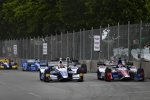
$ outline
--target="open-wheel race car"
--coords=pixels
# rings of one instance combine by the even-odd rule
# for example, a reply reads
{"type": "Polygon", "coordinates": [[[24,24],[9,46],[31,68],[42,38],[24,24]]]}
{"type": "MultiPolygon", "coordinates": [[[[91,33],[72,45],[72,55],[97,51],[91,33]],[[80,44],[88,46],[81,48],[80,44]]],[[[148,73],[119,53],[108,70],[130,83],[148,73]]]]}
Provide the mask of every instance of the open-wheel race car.
{"type": "Polygon", "coordinates": [[[127,63],[126,65],[118,64],[108,64],[110,65],[100,62],[97,64],[98,69],[97,70],[97,78],[100,80],[110,81],[113,80],[131,80],[144,81],[145,77],[143,68],[139,67],[141,68],[137,68],[136,66],[133,66],[133,63],[127,63]]]}
{"type": "Polygon", "coordinates": [[[40,67],[40,61],[37,59],[23,59],[21,60],[22,70],[25,71],[38,71],[40,67]]]}
{"type": "Polygon", "coordinates": [[[85,73],[84,67],[75,61],[71,61],[69,57],[67,58],[65,59],[67,60],[63,60],[61,59],[57,61],[52,61],[48,62],[48,66],[42,67],[40,67],[39,76],[40,80],[43,81],[47,82],[52,81],[56,81],[54,80],[61,81],[67,81],[71,80],[69,81],[75,80],[80,82],[84,81],[84,71],[85,73]]]}
{"type": "Polygon", "coordinates": [[[0,69],[18,69],[18,64],[12,60],[8,58],[0,58],[0,69]]]}

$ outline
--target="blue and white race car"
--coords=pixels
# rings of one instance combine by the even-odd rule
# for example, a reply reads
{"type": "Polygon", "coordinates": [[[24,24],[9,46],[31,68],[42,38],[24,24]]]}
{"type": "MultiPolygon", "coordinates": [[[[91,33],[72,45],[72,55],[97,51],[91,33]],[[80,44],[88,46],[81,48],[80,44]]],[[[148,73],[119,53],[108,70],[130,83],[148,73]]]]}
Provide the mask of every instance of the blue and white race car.
{"type": "Polygon", "coordinates": [[[40,67],[40,61],[37,59],[30,59],[26,60],[21,60],[22,70],[25,71],[38,71],[40,67]]]}
{"type": "Polygon", "coordinates": [[[57,61],[53,61],[49,62],[48,66],[46,67],[40,67],[39,76],[40,76],[40,80],[43,81],[47,82],[56,80],[60,81],[65,80],[65,81],[70,80],[76,80],[80,82],[82,82],[84,79],[84,70],[82,70],[81,65],[77,65],[77,64],[71,61],[67,61],[67,58],[66,61],[61,61],[63,60],[57,61]]]}

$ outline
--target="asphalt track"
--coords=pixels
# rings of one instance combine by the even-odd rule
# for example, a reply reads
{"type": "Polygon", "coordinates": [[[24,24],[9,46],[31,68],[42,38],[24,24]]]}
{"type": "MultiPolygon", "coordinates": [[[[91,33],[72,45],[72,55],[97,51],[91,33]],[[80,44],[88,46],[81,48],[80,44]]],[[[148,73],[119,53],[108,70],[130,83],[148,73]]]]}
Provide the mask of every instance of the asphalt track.
{"type": "Polygon", "coordinates": [[[123,81],[124,82],[120,81],[107,82],[99,80],[97,80],[96,75],[96,73],[89,73],[85,75],[85,81],[83,82],[54,82],[46,83],[39,81],[39,76],[38,72],[23,72],[19,70],[0,70],[0,100],[150,100],[150,81],[148,78],[145,82],[127,81],[129,82],[123,81]]]}

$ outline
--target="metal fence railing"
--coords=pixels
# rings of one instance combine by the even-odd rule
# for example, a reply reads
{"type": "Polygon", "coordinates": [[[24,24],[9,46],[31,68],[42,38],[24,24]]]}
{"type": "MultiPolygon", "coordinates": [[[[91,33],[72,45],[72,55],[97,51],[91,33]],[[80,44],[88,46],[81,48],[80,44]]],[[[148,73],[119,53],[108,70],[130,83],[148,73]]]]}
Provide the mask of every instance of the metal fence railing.
{"type": "Polygon", "coordinates": [[[68,56],[74,59],[85,60],[89,60],[110,59],[115,59],[119,57],[125,58],[125,59],[129,60],[138,59],[137,55],[140,53],[139,49],[144,50],[145,45],[149,45],[150,43],[150,35],[149,37],[150,31],[150,24],[148,23],[130,24],[130,22],[129,21],[127,25],[121,25],[113,26],[108,25],[108,27],[96,29],[91,28],[91,30],[88,30],[82,29],[77,32],[74,31],[72,32],[63,33],[49,36],[50,37],[26,38],[18,40],[1,40],[0,43],[1,48],[0,49],[0,56],[2,57],[29,58],[27,59],[33,58],[33,59],[37,58],[42,59],[52,59],[61,57],[64,58],[68,56]],[[100,40],[100,51],[94,51],[94,37],[95,35],[99,35],[101,37],[100,40]],[[47,54],[43,54],[43,43],[47,43],[47,54]]]}

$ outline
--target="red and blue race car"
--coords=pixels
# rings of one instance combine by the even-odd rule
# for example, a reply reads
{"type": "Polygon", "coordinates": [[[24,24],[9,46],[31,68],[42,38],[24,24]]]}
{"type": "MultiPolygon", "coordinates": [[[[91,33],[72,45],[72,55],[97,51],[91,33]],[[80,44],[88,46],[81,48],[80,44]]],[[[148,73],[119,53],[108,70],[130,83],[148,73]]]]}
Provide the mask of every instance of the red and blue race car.
{"type": "Polygon", "coordinates": [[[144,81],[145,77],[144,73],[144,69],[142,68],[138,68],[132,64],[131,63],[129,64],[124,65],[120,64],[116,65],[118,64],[110,64],[100,63],[100,62],[96,65],[98,65],[97,74],[97,78],[100,80],[104,80],[108,81],[115,80],[131,80],[144,81]]]}

